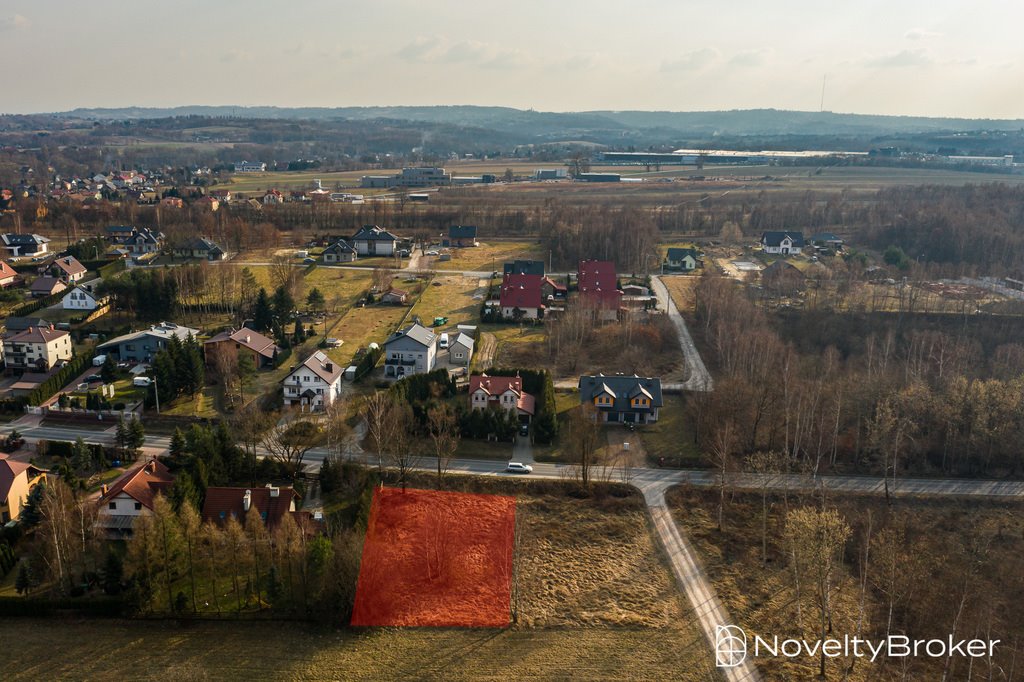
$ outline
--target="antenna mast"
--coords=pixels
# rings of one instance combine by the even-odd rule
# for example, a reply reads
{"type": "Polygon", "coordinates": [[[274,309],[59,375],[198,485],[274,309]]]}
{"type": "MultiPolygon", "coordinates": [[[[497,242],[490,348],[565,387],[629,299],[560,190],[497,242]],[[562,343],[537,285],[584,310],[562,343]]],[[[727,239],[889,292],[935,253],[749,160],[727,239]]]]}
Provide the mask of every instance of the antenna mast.
{"type": "Polygon", "coordinates": [[[823,75],[823,80],[821,96],[820,108],[820,112],[824,112],[824,108],[825,88],[826,84],[827,74],[823,75]]]}

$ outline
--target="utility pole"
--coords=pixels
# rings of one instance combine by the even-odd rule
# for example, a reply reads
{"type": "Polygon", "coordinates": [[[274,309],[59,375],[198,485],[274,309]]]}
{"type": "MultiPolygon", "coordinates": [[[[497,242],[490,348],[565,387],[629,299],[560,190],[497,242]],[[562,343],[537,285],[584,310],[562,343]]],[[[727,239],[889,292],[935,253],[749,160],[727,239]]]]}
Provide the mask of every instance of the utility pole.
{"type": "Polygon", "coordinates": [[[157,380],[154,376],[153,380],[154,392],[156,406],[156,410],[158,415],[160,414],[159,397],[157,380]]]}

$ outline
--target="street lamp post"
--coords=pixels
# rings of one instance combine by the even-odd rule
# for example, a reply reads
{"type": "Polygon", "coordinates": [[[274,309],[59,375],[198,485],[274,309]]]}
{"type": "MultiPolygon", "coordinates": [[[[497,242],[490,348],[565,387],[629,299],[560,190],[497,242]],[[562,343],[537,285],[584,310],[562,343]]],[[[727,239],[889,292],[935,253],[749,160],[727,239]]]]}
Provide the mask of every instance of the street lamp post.
{"type": "Polygon", "coordinates": [[[160,413],[159,399],[158,388],[158,383],[156,378],[154,376],[153,381],[154,393],[155,399],[156,409],[158,416],[160,413]]]}

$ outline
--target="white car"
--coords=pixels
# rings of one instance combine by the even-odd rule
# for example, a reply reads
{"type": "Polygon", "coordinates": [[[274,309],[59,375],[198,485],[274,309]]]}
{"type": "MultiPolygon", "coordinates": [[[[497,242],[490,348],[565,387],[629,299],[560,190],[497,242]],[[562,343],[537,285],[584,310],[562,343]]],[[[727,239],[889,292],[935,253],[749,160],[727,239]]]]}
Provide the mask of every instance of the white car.
{"type": "Polygon", "coordinates": [[[430,250],[425,253],[426,256],[438,256],[439,252],[435,250],[430,250]]]}
{"type": "Polygon", "coordinates": [[[507,473],[528,474],[532,473],[533,469],[532,466],[517,462],[509,462],[505,470],[507,473]]]}

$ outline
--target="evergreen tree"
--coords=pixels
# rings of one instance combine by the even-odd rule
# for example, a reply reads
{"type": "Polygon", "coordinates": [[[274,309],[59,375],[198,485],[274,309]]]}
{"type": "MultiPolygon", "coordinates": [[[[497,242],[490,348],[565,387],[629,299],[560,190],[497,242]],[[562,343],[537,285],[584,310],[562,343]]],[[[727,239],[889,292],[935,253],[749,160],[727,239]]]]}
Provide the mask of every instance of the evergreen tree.
{"type": "Polygon", "coordinates": [[[108,353],[101,367],[100,373],[102,378],[105,383],[111,383],[116,380],[117,366],[112,354],[108,353]]]}
{"type": "Polygon", "coordinates": [[[123,573],[123,562],[119,554],[113,551],[108,551],[102,572],[102,583],[105,593],[109,595],[115,595],[120,593],[122,589],[123,573]]]}
{"type": "Polygon", "coordinates": [[[274,324],[274,311],[265,288],[260,288],[255,300],[252,317],[253,321],[253,326],[256,331],[265,332],[271,330],[274,324]]]}
{"type": "Polygon", "coordinates": [[[326,305],[325,297],[319,289],[314,287],[309,293],[307,297],[307,306],[314,311],[321,311],[325,309],[326,305]]]}
{"type": "Polygon", "coordinates": [[[242,319],[253,318],[256,299],[259,288],[256,278],[248,267],[244,267],[241,272],[239,310],[239,314],[242,319]]]}
{"type": "Polygon", "coordinates": [[[284,286],[280,286],[275,291],[271,303],[274,317],[277,323],[283,326],[288,321],[292,318],[295,307],[295,303],[293,297],[284,286]]]}
{"type": "Polygon", "coordinates": [[[31,573],[30,568],[27,562],[23,561],[20,565],[17,573],[15,585],[16,590],[19,595],[27,595],[31,587],[31,573]]]}
{"type": "Polygon", "coordinates": [[[126,444],[134,460],[145,441],[145,433],[144,428],[141,422],[138,418],[133,416],[131,420],[127,425],[127,437],[126,444]]]}
{"type": "Polygon", "coordinates": [[[93,464],[93,459],[90,447],[87,445],[82,437],[77,437],[72,448],[71,465],[77,471],[86,471],[91,469],[93,464]]]}
{"type": "Polygon", "coordinates": [[[199,494],[194,484],[192,477],[188,472],[182,471],[175,479],[170,492],[170,500],[175,513],[180,513],[183,506],[188,504],[198,508],[200,500],[199,494]]]}
{"type": "Polygon", "coordinates": [[[186,455],[186,441],[184,433],[182,432],[180,428],[176,427],[173,433],[170,441],[169,452],[170,456],[174,461],[179,462],[186,455]]]}
{"type": "Polygon", "coordinates": [[[35,527],[41,520],[41,515],[40,508],[45,489],[45,482],[32,488],[22,509],[19,519],[19,524],[26,530],[35,527]]]}

